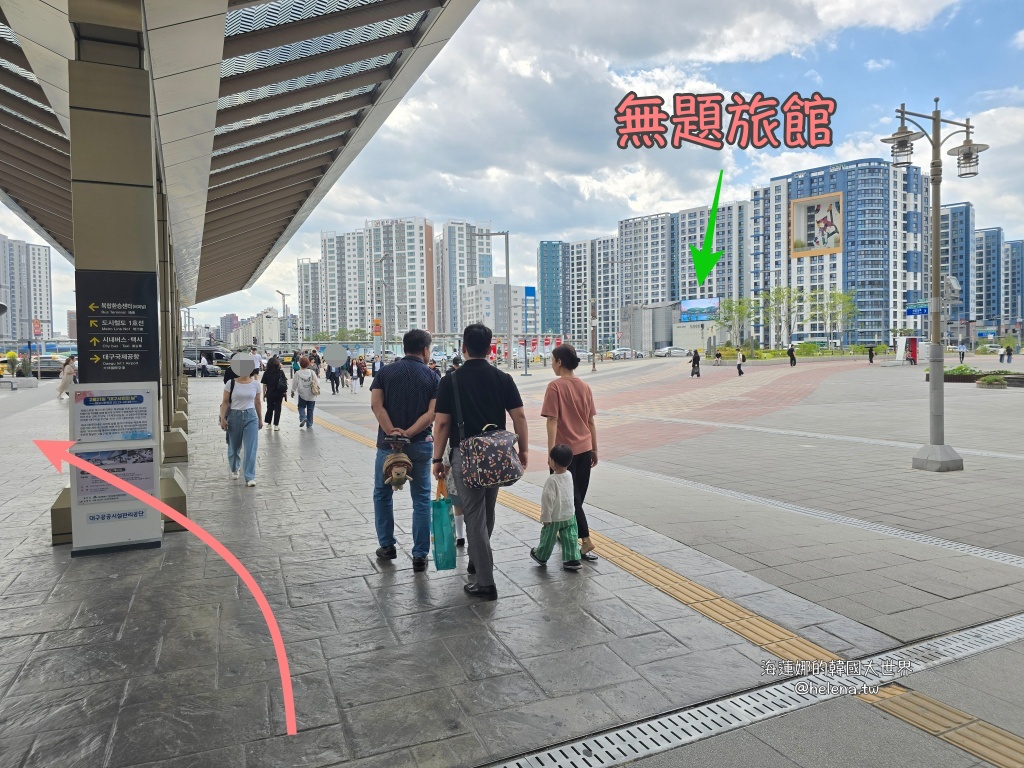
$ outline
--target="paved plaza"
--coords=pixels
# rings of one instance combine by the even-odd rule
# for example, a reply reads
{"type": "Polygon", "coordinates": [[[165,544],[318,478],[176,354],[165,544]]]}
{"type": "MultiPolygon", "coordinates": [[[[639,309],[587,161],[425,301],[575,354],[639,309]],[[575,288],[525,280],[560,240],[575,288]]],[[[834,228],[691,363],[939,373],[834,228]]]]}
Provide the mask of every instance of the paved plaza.
{"type": "MultiPolygon", "coordinates": [[[[455,571],[412,573],[408,493],[396,497],[400,557],[391,564],[376,561],[372,510],[373,424],[368,391],[320,396],[315,429],[298,431],[295,411],[285,410],[281,432],[261,432],[256,488],[228,479],[223,433],[215,426],[218,380],[190,381],[189,514],[240,558],[263,589],[284,635],[295,693],[299,736],[287,737],[275,654],[259,608],[229,567],[189,533],[166,534],[161,549],[71,559],[68,546],[50,547],[49,506],[65,483],[30,440],[67,438],[67,404],[55,402],[53,384],[0,397],[0,768],[59,766],[182,768],[480,766],[775,682],[763,665],[805,647],[825,658],[857,659],[1024,612],[1024,524],[1017,486],[1024,460],[1015,432],[1024,392],[946,385],[947,438],[964,455],[965,472],[938,474],[910,470],[910,458],[928,434],[925,369],[839,358],[789,365],[748,365],[742,379],[731,365],[706,365],[699,380],[680,359],[603,362],[590,380],[599,412],[600,462],[593,475],[587,510],[603,558],[575,574],[528,559],[540,530],[530,511],[540,499],[542,451],[534,449],[526,478],[503,494],[494,539],[498,601],[467,599],[465,551],[455,571]]],[[[926,696],[970,718],[930,731],[856,696],[833,699],[639,761],[642,766],[988,766],[961,735],[981,727],[1024,738],[1024,642],[898,679],[910,696],[926,696]]],[[[550,370],[515,379],[523,390],[535,449],[545,441],[539,406],[550,370]]],[[[994,765],[1014,765],[1012,748],[994,765]]]]}

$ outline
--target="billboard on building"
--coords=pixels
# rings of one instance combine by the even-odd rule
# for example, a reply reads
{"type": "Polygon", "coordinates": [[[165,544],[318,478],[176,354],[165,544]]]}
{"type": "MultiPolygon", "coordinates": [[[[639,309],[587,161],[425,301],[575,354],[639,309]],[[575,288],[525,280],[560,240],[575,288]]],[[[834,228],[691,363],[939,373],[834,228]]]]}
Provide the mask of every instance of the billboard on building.
{"type": "Polygon", "coordinates": [[[843,207],[842,192],[832,192],[827,194],[797,199],[792,201],[791,218],[791,258],[837,253],[842,250],[843,207]]]}
{"type": "Polygon", "coordinates": [[[716,297],[703,299],[686,300],[680,301],[680,322],[684,323],[689,322],[699,322],[712,321],[717,319],[719,311],[720,299],[716,297]]]}

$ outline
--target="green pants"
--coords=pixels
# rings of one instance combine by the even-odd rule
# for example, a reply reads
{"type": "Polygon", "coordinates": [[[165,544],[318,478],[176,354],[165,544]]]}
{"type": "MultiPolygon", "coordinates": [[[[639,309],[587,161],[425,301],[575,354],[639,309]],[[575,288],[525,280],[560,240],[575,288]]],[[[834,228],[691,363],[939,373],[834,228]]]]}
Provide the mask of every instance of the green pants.
{"type": "Polygon", "coordinates": [[[540,543],[534,552],[541,561],[547,561],[553,550],[556,538],[559,538],[563,562],[578,561],[581,556],[577,524],[575,517],[565,521],[543,524],[541,534],[540,543]]]}

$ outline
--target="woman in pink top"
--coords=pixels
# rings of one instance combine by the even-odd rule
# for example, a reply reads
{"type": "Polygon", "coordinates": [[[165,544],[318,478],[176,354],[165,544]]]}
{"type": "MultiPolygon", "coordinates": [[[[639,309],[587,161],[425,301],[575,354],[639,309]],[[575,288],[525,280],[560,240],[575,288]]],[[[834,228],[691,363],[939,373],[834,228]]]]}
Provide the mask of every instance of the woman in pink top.
{"type": "Polygon", "coordinates": [[[590,541],[588,525],[583,506],[589,484],[591,469],[598,464],[597,431],[595,421],[596,411],[591,390],[587,384],[575,376],[574,371],[581,362],[572,345],[563,344],[552,351],[552,369],[558,377],[548,384],[540,414],[547,419],[547,440],[549,453],[556,444],[566,444],[572,449],[573,459],[568,468],[573,480],[575,513],[581,544],[581,554],[584,560],[595,561],[598,557],[592,553],[594,546],[590,541]]]}

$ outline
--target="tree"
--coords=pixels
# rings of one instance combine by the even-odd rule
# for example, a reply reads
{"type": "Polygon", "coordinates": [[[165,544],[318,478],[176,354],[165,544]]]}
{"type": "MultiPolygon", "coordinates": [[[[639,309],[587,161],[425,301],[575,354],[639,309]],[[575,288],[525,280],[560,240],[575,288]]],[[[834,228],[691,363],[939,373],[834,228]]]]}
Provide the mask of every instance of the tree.
{"type": "Polygon", "coordinates": [[[751,299],[744,297],[738,299],[724,298],[720,302],[716,326],[726,329],[735,345],[739,346],[742,341],[742,336],[752,316],[755,306],[751,299]]]}
{"type": "Polygon", "coordinates": [[[823,323],[826,339],[831,340],[834,334],[838,335],[839,346],[842,347],[842,335],[857,314],[856,296],[854,292],[828,291],[821,289],[814,289],[808,293],[808,305],[810,320],[823,323]]]}
{"type": "Polygon", "coordinates": [[[858,311],[855,292],[851,291],[845,292],[835,291],[830,294],[832,303],[835,308],[835,327],[839,338],[840,348],[843,346],[843,333],[850,326],[857,315],[858,311]]]}
{"type": "Polygon", "coordinates": [[[774,347],[783,346],[791,339],[794,322],[800,310],[801,302],[801,294],[791,286],[777,285],[762,294],[765,298],[766,309],[766,319],[771,330],[774,347]]]}
{"type": "Polygon", "coordinates": [[[332,338],[330,334],[326,331],[322,331],[315,334],[312,338],[313,341],[321,342],[322,341],[330,341],[332,338]]]}

